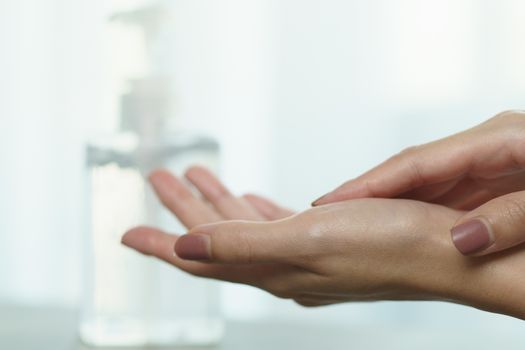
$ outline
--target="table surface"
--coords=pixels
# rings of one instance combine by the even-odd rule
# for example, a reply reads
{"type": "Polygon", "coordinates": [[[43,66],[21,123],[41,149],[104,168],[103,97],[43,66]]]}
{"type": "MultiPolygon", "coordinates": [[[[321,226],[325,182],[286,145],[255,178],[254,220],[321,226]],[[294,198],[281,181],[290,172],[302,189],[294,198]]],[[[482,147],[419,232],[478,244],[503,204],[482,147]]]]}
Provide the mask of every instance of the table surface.
{"type": "MultiPolygon", "coordinates": [[[[519,334],[485,333],[475,329],[454,329],[445,331],[428,327],[401,327],[397,328],[387,327],[347,327],[342,326],[290,323],[274,321],[242,322],[227,322],[225,337],[221,344],[215,347],[198,349],[222,350],[251,349],[255,350],[264,349],[306,349],[326,350],[333,349],[422,349],[460,349],[471,348],[492,350],[496,348],[513,349],[524,349],[525,342],[519,334]]],[[[76,334],[77,317],[74,310],[55,308],[34,308],[10,306],[0,306],[0,349],[27,350],[86,350],[90,348],[78,342],[76,334]]],[[[180,347],[175,349],[189,349],[180,347]]]]}

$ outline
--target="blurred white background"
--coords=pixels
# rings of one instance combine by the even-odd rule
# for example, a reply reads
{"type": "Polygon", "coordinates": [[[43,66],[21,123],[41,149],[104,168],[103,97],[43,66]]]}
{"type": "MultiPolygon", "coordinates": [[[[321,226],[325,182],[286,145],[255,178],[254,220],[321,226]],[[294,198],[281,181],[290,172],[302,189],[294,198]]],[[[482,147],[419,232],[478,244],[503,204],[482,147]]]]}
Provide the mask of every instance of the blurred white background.
{"type": "MultiPolygon", "coordinates": [[[[194,130],[212,135],[221,142],[224,181],[237,192],[251,191],[265,194],[297,210],[307,208],[313,199],[407,146],[422,143],[470,127],[505,109],[523,108],[525,87],[525,25],[525,2],[518,0],[393,0],[175,0],[162,2],[174,15],[161,30],[157,64],[167,66],[175,80],[175,122],[177,129],[194,130]]],[[[116,7],[145,1],[1,0],[0,5],[0,180],[0,301],[14,303],[74,305],[78,300],[81,284],[80,263],[83,247],[84,141],[92,134],[117,128],[112,78],[119,72],[119,65],[141,67],[132,43],[122,42],[122,47],[111,47],[107,20],[116,7]]],[[[454,325],[518,336],[523,322],[462,307],[440,303],[386,303],[344,305],[308,310],[248,287],[224,285],[223,306],[228,317],[241,319],[271,317],[350,324],[382,324],[387,327],[402,323],[437,328],[454,325]]]]}

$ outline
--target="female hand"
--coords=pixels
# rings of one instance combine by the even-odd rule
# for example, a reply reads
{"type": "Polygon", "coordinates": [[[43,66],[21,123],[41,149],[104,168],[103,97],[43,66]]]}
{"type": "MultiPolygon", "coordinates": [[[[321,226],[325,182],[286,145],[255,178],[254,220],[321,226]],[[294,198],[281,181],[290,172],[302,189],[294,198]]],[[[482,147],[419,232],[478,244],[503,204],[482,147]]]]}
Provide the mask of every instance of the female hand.
{"type": "Polygon", "coordinates": [[[459,219],[452,231],[452,237],[456,247],[463,254],[483,255],[509,248],[525,241],[525,112],[511,111],[501,114],[474,128],[432,143],[409,148],[357,178],[347,182],[335,190],[315,201],[312,205],[319,205],[348,199],[368,197],[389,197],[406,198],[440,204],[452,208],[472,211],[459,219]]]}
{"type": "Polygon", "coordinates": [[[131,230],[123,236],[122,243],[145,254],[155,256],[194,275],[253,285],[280,297],[291,298],[304,305],[323,305],[354,300],[409,299],[426,299],[426,294],[408,286],[407,278],[418,279],[410,271],[420,273],[412,265],[414,261],[425,257],[424,249],[418,249],[433,235],[419,230],[417,223],[429,219],[429,214],[437,221],[453,221],[458,215],[453,210],[416,202],[373,199],[348,202],[311,209],[297,215],[266,200],[255,196],[235,197],[205,168],[192,167],[185,176],[203,195],[202,199],[192,194],[189,188],[179,179],[164,171],[154,172],[149,179],[163,204],[178,217],[183,224],[190,229],[190,233],[180,237],[162,232],[156,228],[140,227],[131,230]],[[221,221],[227,219],[243,219],[251,221],[221,221]]]}
{"type": "Polygon", "coordinates": [[[348,301],[383,300],[446,300],[525,318],[525,303],[521,296],[525,290],[521,277],[521,268],[525,263],[525,251],[510,251],[472,261],[455,252],[448,237],[447,228],[464,213],[437,205],[398,199],[361,199],[317,207],[295,215],[263,198],[252,196],[234,198],[215,177],[203,168],[193,168],[186,175],[215,209],[192,194],[180,180],[163,171],[153,173],[151,180],[163,203],[187,226],[193,228],[184,236],[171,235],[156,229],[143,227],[130,230],[123,238],[123,243],[145,254],[157,257],[193,275],[252,285],[263,289],[279,297],[290,298],[305,306],[320,306],[348,301]],[[215,222],[223,216],[246,217],[255,221],[238,220],[215,222]]]}
{"type": "MultiPolygon", "coordinates": [[[[202,196],[195,195],[190,188],[179,178],[164,170],[157,170],[150,175],[149,179],[157,195],[165,207],[173,213],[186,228],[190,229],[198,225],[217,222],[230,219],[241,219],[257,221],[277,220],[295,214],[291,210],[280,206],[265,198],[254,194],[247,194],[240,197],[234,196],[208,169],[198,166],[193,166],[185,173],[185,177],[202,196]]],[[[163,260],[195,275],[213,277],[234,282],[244,281],[244,277],[251,274],[271,274],[274,269],[280,269],[281,266],[239,266],[227,268],[185,261],[175,255],[173,249],[177,240],[177,235],[167,233],[153,227],[137,227],[127,232],[122,238],[122,243],[137,250],[146,255],[153,255],[163,260]]]]}

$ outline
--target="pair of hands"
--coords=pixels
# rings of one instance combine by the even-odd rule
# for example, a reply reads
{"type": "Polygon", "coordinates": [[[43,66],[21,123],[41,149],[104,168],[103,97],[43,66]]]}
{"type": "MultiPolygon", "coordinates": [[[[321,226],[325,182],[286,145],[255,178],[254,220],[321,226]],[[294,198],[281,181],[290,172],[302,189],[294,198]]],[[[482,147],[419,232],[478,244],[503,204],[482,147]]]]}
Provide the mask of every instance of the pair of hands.
{"type": "MultiPolygon", "coordinates": [[[[405,152],[316,202],[321,205],[296,214],[262,197],[254,195],[235,196],[212,174],[202,167],[192,167],[184,176],[203,196],[196,196],[181,179],[161,170],[153,173],[150,180],[161,201],[189,230],[188,235],[178,236],[147,227],[132,228],[123,238],[123,243],[147,255],[155,256],[193,275],[253,285],[280,297],[293,299],[303,306],[318,306],[350,301],[381,300],[447,300],[523,317],[525,310],[519,308],[520,298],[512,294],[503,301],[498,296],[499,291],[521,286],[514,277],[518,266],[525,263],[525,255],[517,250],[473,261],[454,251],[449,229],[472,214],[465,211],[518,187],[524,178],[525,158],[520,154],[518,124],[524,131],[523,118],[517,114],[505,114],[479,126],[482,141],[477,142],[473,131],[405,152]],[[513,125],[508,132],[495,132],[496,126],[513,125]],[[368,198],[361,197],[401,197],[410,199],[368,198]],[[506,149],[505,145],[516,147],[514,152],[506,149]],[[494,139],[489,141],[487,134],[494,134],[494,139]],[[328,204],[346,199],[354,200],[328,204]]],[[[484,225],[496,222],[483,218],[484,225]]],[[[495,237],[494,225],[489,232],[495,237]]]]}

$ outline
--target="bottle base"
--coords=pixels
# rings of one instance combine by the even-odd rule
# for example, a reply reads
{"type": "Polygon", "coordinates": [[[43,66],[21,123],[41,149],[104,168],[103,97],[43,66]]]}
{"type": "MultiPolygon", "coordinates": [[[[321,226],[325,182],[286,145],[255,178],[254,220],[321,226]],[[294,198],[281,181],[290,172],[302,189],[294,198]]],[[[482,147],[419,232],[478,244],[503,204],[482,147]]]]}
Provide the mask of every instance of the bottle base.
{"type": "Polygon", "coordinates": [[[131,320],[99,320],[92,322],[88,322],[81,325],[79,335],[81,341],[87,345],[100,347],[129,346],[206,346],[215,345],[219,343],[224,333],[224,324],[222,320],[216,319],[200,319],[186,320],[178,321],[170,321],[150,323],[146,324],[143,322],[131,320]]]}

